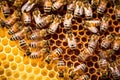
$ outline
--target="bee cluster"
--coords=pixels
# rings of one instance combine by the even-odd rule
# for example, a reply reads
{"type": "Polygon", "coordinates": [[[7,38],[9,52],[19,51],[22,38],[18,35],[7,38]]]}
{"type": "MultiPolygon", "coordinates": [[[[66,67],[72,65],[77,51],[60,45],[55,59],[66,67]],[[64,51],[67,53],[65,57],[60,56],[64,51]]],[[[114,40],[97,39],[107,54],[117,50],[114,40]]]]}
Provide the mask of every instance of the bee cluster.
{"type": "Polygon", "coordinates": [[[61,78],[66,78],[66,74],[67,74],[68,80],[99,80],[97,79],[104,80],[112,79],[115,80],[120,80],[120,57],[114,55],[119,55],[120,51],[120,28],[119,24],[120,18],[120,0],[4,0],[0,1],[0,25],[2,28],[6,28],[8,29],[8,33],[10,36],[10,40],[13,41],[19,41],[19,45],[20,49],[24,52],[24,56],[33,59],[38,59],[38,58],[45,62],[49,65],[55,64],[57,66],[57,70],[60,79],[61,78]],[[93,65],[91,58],[93,61],[96,69],[97,66],[97,70],[93,68],[87,68],[93,65]],[[94,75],[95,70],[97,75],[100,75],[97,78],[95,74],[94,75]],[[55,63],[57,62],[57,65],[55,63]]]}

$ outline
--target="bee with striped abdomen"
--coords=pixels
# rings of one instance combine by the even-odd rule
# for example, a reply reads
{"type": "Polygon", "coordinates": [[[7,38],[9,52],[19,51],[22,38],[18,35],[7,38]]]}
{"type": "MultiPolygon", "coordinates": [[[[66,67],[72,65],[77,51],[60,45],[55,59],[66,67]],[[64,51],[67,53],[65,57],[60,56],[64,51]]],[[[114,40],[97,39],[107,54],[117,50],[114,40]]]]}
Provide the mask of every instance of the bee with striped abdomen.
{"type": "Polygon", "coordinates": [[[20,31],[16,33],[13,35],[12,36],[10,39],[12,41],[14,41],[24,39],[25,36],[27,35],[27,36],[31,34],[32,32],[31,28],[27,26],[28,27],[25,27],[20,31]]]}
{"type": "Polygon", "coordinates": [[[105,14],[102,19],[100,27],[100,31],[103,32],[104,32],[108,29],[109,25],[110,14],[109,16],[109,14],[105,14]]]}
{"type": "Polygon", "coordinates": [[[87,1],[89,0],[85,0],[84,2],[83,0],[84,5],[83,9],[84,7],[84,12],[86,19],[91,19],[93,16],[93,14],[91,6],[89,2],[87,1]]]}
{"type": "Polygon", "coordinates": [[[100,4],[98,5],[97,12],[99,14],[103,14],[107,7],[108,0],[100,0],[100,4]]]}
{"type": "Polygon", "coordinates": [[[48,33],[50,34],[54,34],[57,29],[62,21],[61,22],[62,17],[58,15],[59,16],[56,16],[53,22],[54,23],[51,23],[49,28],[48,29],[48,33]]]}
{"type": "Polygon", "coordinates": [[[24,39],[22,39],[18,42],[20,43],[20,48],[25,51],[29,49],[29,47],[24,39]]]}
{"type": "Polygon", "coordinates": [[[76,80],[89,80],[89,76],[86,74],[82,75],[76,80]]]}
{"type": "Polygon", "coordinates": [[[65,16],[63,24],[65,29],[66,30],[70,30],[72,25],[72,21],[73,15],[70,13],[66,13],[65,16]]]}
{"type": "Polygon", "coordinates": [[[23,26],[22,22],[21,21],[17,21],[8,31],[9,36],[10,35],[14,34],[19,31],[22,30],[23,26]]]}
{"type": "Polygon", "coordinates": [[[102,38],[101,47],[106,49],[107,48],[110,46],[114,39],[114,36],[110,34],[106,36],[107,37],[102,38]]]}
{"type": "Polygon", "coordinates": [[[67,8],[67,13],[73,13],[74,12],[76,0],[68,0],[67,5],[68,3],[67,8]]]}
{"type": "Polygon", "coordinates": [[[116,35],[115,38],[114,42],[113,40],[113,45],[112,46],[113,50],[118,51],[120,48],[120,35],[116,35]]]}
{"type": "Polygon", "coordinates": [[[16,9],[12,15],[11,15],[6,19],[5,20],[5,24],[7,28],[10,28],[16,21],[20,19],[21,14],[22,13],[17,10],[16,9]]]}
{"type": "Polygon", "coordinates": [[[69,77],[72,79],[74,79],[78,73],[78,75],[77,77],[79,77],[79,76],[84,74],[87,66],[86,65],[82,63],[83,64],[81,64],[77,66],[72,70],[69,72],[69,77]]]}
{"type": "Polygon", "coordinates": [[[2,1],[1,4],[1,8],[3,13],[5,17],[8,17],[9,16],[11,12],[10,11],[10,7],[8,5],[7,1],[2,1]]]}
{"type": "Polygon", "coordinates": [[[97,26],[99,26],[101,22],[98,20],[85,20],[87,21],[83,21],[83,27],[87,29],[93,33],[96,33],[97,35],[98,31],[97,26]]]}
{"type": "Polygon", "coordinates": [[[31,34],[29,38],[31,40],[39,40],[47,36],[48,34],[49,36],[48,30],[47,29],[43,29],[41,30],[37,30],[34,32],[33,30],[34,33],[31,34]]]}
{"type": "Polygon", "coordinates": [[[72,50],[76,49],[77,45],[76,40],[74,34],[70,31],[68,31],[66,35],[68,35],[66,37],[68,44],[69,48],[72,50]]]}
{"type": "Polygon", "coordinates": [[[60,58],[58,57],[62,54],[63,50],[61,48],[57,48],[51,52],[50,55],[48,55],[45,61],[49,64],[53,61],[60,58]]]}
{"type": "Polygon", "coordinates": [[[48,55],[49,53],[49,48],[42,48],[41,50],[37,51],[31,53],[30,58],[34,59],[38,58],[43,57],[44,60],[45,56],[43,55],[48,55]]]}
{"type": "Polygon", "coordinates": [[[52,8],[52,4],[51,0],[45,0],[44,3],[44,12],[46,13],[50,13],[52,8]]]}
{"type": "Polygon", "coordinates": [[[61,61],[58,61],[57,67],[57,71],[59,75],[60,78],[63,78],[64,76],[64,74],[66,70],[66,66],[64,61],[63,60],[59,60],[61,61]]]}
{"type": "Polygon", "coordinates": [[[55,11],[59,9],[64,5],[66,4],[66,0],[58,0],[54,2],[52,6],[52,11],[55,11]]]}
{"type": "Polygon", "coordinates": [[[49,41],[47,40],[43,40],[41,41],[36,41],[29,43],[29,46],[33,48],[42,48],[45,47],[43,48],[49,47],[49,41]]]}
{"type": "Polygon", "coordinates": [[[79,1],[76,1],[74,13],[74,17],[77,18],[79,18],[82,14],[83,16],[83,9],[84,5],[83,2],[78,0],[79,1]]]}
{"type": "Polygon", "coordinates": [[[27,25],[31,23],[31,16],[30,12],[23,12],[22,15],[22,19],[25,25],[27,25]]]}

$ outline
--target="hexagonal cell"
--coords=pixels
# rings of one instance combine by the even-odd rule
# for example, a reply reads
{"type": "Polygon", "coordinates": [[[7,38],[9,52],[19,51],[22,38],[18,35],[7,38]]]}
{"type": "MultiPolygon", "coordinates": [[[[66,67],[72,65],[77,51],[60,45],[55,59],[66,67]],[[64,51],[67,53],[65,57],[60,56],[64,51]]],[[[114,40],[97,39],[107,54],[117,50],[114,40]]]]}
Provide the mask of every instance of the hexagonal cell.
{"type": "Polygon", "coordinates": [[[96,72],[95,68],[90,68],[89,71],[90,74],[92,74],[96,72]]]}
{"type": "Polygon", "coordinates": [[[71,59],[73,62],[77,61],[77,58],[74,54],[73,56],[72,54],[71,59]]]}
{"type": "Polygon", "coordinates": [[[118,25],[118,21],[114,20],[113,23],[113,25],[117,26],[118,25]]]}
{"type": "Polygon", "coordinates": [[[75,62],[74,65],[74,67],[76,67],[81,64],[79,62],[75,62]]]}
{"type": "Polygon", "coordinates": [[[7,55],[4,53],[0,53],[0,58],[1,60],[5,60],[7,55]]]}
{"type": "Polygon", "coordinates": [[[81,24],[79,27],[79,30],[83,30],[83,26],[81,24]]]}
{"type": "Polygon", "coordinates": [[[2,43],[5,47],[8,43],[8,39],[4,38],[2,39],[2,43]]]}
{"type": "Polygon", "coordinates": [[[92,61],[88,61],[87,64],[88,67],[92,67],[93,66],[93,62],[92,61]]]}
{"type": "Polygon", "coordinates": [[[59,40],[57,40],[56,43],[57,46],[61,46],[61,43],[63,43],[59,40]]]}
{"type": "Polygon", "coordinates": [[[98,78],[98,76],[96,75],[92,75],[91,78],[91,80],[97,80],[98,78]]]}
{"type": "Polygon", "coordinates": [[[52,37],[54,40],[58,39],[58,34],[53,34],[52,37]]]}
{"type": "Polygon", "coordinates": [[[0,75],[4,74],[4,68],[0,66],[0,75]]]}
{"type": "Polygon", "coordinates": [[[60,34],[59,37],[60,40],[64,40],[65,39],[65,35],[64,34],[60,34]]]}
{"type": "Polygon", "coordinates": [[[8,76],[8,77],[12,75],[12,71],[10,69],[6,69],[5,72],[6,76],[8,76]]]}
{"type": "Polygon", "coordinates": [[[9,68],[9,62],[7,61],[3,61],[3,63],[2,63],[4,67],[5,68],[9,68]]]}
{"type": "Polygon", "coordinates": [[[77,28],[77,25],[73,25],[72,28],[73,30],[77,30],[78,26],[77,28]]]}
{"type": "Polygon", "coordinates": [[[42,75],[45,76],[47,75],[48,71],[46,69],[42,69],[41,72],[42,75]]]}
{"type": "Polygon", "coordinates": [[[54,71],[50,71],[52,72],[48,72],[50,73],[48,74],[50,78],[54,78],[55,74],[55,72],[54,71]]]}
{"type": "Polygon", "coordinates": [[[113,15],[111,16],[112,20],[115,20],[117,18],[115,17],[117,16],[113,15]]]}
{"type": "Polygon", "coordinates": [[[73,65],[73,62],[72,61],[68,61],[67,64],[67,65],[70,69],[73,65]]]}
{"type": "Polygon", "coordinates": [[[17,64],[13,62],[10,64],[12,70],[16,70],[17,66],[17,64]]]}
{"type": "Polygon", "coordinates": [[[83,44],[81,43],[79,43],[78,46],[79,49],[82,49],[83,48],[83,44]]]}
{"type": "Polygon", "coordinates": [[[94,62],[98,61],[98,57],[97,56],[93,56],[92,59],[93,63],[94,62]]]}
{"type": "Polygon", "coordinates": [[[65,56],[64,54],[64,60],[66,61],[70,60],[70,56],[66,54],[65,56]]]}

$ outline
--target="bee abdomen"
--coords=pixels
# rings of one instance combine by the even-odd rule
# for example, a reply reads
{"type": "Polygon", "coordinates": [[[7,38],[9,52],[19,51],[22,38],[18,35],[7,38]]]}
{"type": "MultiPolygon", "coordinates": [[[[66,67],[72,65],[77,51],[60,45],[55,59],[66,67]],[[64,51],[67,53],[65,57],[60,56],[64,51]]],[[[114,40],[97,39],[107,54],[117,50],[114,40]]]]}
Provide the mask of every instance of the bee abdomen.
{"type": "Polygon", "coordinates": [[[58,55],[62,55],[61,54],[63,51],[61,48],[57,48],[56,50],[58,55]]]}
{"type": "Polygon", "coordinates": [[[15,32],[13,30],[9,30],[8,33],[10,35],[14,34],[15,32]]]}

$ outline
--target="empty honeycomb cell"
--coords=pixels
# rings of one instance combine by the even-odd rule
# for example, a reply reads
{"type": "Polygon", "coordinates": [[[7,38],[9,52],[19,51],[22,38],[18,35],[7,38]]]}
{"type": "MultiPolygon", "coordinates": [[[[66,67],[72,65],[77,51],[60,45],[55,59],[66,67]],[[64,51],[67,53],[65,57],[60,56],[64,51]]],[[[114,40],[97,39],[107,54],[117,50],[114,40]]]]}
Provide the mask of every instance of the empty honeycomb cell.
{"type": "Polygon", "coordinates": [[[26,80],[27,76],[28,78],[27,73],[23,73],[25,74],[21,74],[21,79],[26,80]]]}
{"type": "Polygon", "coordinates": [[[50,73],[48,74],[50,78],[54,78],[55,74],[55,72],[54,71],[50,71],[52,72],[48,72],[50,73]]]}
{"type": "Polygon", "coordinates": [[[97,56],[93,56],[92,59],[93,63],[94,62],[98,61],[98,57],[97,56]]]}
{"type": "Polygon", "coordinates": [[[8,43],[8,39],[4,38],[3,40],[2,38],[2,43],[5,47],[8,43]]]}
{"type": "Polygon", "coordinates": [[[5,52],[8,53],[12,52],[11,51],[11,48],[8,46],[5,47],[5,52]]]}
{"type": "Polygon", "coordinates": [[[30,59],[27,57],[23,59],[23,63],[27,65],[28,64],[30,63],[30,59]]]}
{"type": "Polygon", "coordinates": [[[84,35],[84,32],[82,31],[78,33],[81,35],[84,35]]]}
{"type": "Polygon", "coordinates": [[[39,75],[41,76],[36,77],[36,79],[34,80],[43,80],[43,76],[39,75]]]}
{"type": "Polygon", "coordinates": [[[30,66],[26,66],[26,71],[29,73],[33,72],[32,71],[32,67],[30,66]]]}
{"type": "Polygon", "coordinates": [[[79,43],[78,46],[79,49],[83,48],[83,44],[81,43],[79,43]]]}
{"type": "Polygon", "coordinates": [[[51,40],[50,41],[50,45],[52,46],[55,42],[53,39],[51,40]]]}
{"type": "Polygon", "coordinates": [[[87,64],[88,67],[92,67],[93,66],[93,62],[92,61],[88,61],[87,64]]]}
{"type": "Polygon", "coordinates": [[[10,61],[13,61],[14,60],[14,56],[10,54],[10,56],[9,54],[7,59],[10,61]]]}
{"type": "Polygon", "coordinates": [[[47,65],[46,67],[48,70],[52,70],[52,66],[51,65],[47,65]]]}
{"type": "Polygon", "coordinates": [[[120,26],[119,26],[114,29],[116,30],[114,31],[119,32],[120,26]]]}
{"type": "Polygon", "coordinates": [[[65,56],[64,54],[64,59],[66,60],[70,60],[70,56],[66,54],[65,56]]]}
{"type": "Polygon", "coordinates": [[[22,61],[20,56],[16,56],[15,59],[16,63],[20,63],[22,61]]]}
{"type": "Polygon", "coordinates": [[[77,30],[77,25],[73,25],[72,28],[73,30],[77,30]]]}
{"type": "Polygon", "coordinates": [[[57,46],[61,46],[61,41],[57,40],[56,43],[57,46]]]}
{"type": "Polygon", "coordinates": [[[39,74],[40,72],[40,68],[34,68],[34,72],[35,74],[39,74]]]}
{"type": "Polygon", "coordinates": [[[79,25],[79,30],[83,30],[83,26],[81,25],[79,25]]]}
{"type": "Polygon", "coordinates": [[[0,52],[4,51],[3,50],[3,47],[1,43],[0,45],[0,52]]]}
{"type": "Polygon", "coordinates": [[[34,78],[34,74],[33,76],[32,74],[28,76],[28,80],[34,80],[35,76],[34,78]]]}
{"type": "Polygon", "coordinates": [[[21,75],[17,72],[14,72],[14,77],[17,78],[21,75]]]}
{"type": "Polygon", "coordinates": [[[108,28],[109,32],[113,32],[114,30],[112,26],[108,28]]]}
{"type": "Polygon", "coordinates": [[[98,79],[97,75],[92,75],[91,78],[91,80],[97,80],[98,79]]]}
{"type": "Polygon", "coordinates": [[[31,60],[31,65],[34,67],[38,66],[37,65],[37,63],[36,62],[32,62],[31,60]]]}
{"type": "Polygon", "coordinates": [[[62,32],[62,28],[58,28],[56,32],[57,34],[58,32],[58,34],[62,32]]]}
{"type": "Polygon", "coordinates": [[[86,37],[82,37],[82,41],[85,42],[87,41],[86,37]]]}
{"type": "Polygon", "coordinates": [[[113,12],[113,9],[111,8],[108,9],[110,14],[114,13],[113,12]]]}
{"type": "Polygon", "coordinates": [[[111,16],[112,20],[115,20],[117,18],[115,17],[117,16],[113,15],[111,16]]]}
{"type": "Polygon", "coordinates": [[[63,46],[67,46],[69,44],[67,42],[63,42],[63,46]]]}
{"type": "Polygon", "coordinates": [[[0,53],[0,59],[5,60],[6,58],[6,54],[4,53],[0,53]]]}
{"type": "Polygon", "coordinates": [[[18,53],[18,48],[12,48],[12,53],[15,55],[19,54],[18,53]]]}
{"type": "Polygon", "coordinates": [[[65,39],[65,35],[64,34],[60,34],[59,37],[60,40],[64,40],[65,39]]]}
{"type": "Polygon", "coordinates": [[[96,70],[94,68],[90,68],[89,71],[89,73],[93,74],[93,72],[94,74],[96,70]]]}
{"type": "Polygon", "coordinates": [[[77,58],[74,54],[73,56],[72,54],[71,59],[73,62],[77,61],[77,58]]]}
{"type": "Polygon", "coordinates": [[[44,68],[45,67],[45,63],[44,62],[40,62],[39,65],[40,68],[44,68]]]}
{"type": "Polygon", "coordinates": [[[12,70],[16,70],[17,66],[17,64],[13,62],[13,63],[10,64],[10,66],[12,70]]]}
{"type": "Polygon", "coordinates": [[[97,62],[95,63],[94,64],[95,68],[99,68],[99,66],[97,62]]]}
{"type": "Polygon", "coordinates": [[[82,22],[82,18],[78,18],[77,21],[77,22],[81,23],[82,22]]]}
{"type": "Polygon", "coordinates": [[[16,46],[16,42],[14,41],[9,40],[9,45],[12,47],[16,46]]]}
{"type": "Polygon", "coordinates": [[[67,49],[67,54],[72,55],[74,51],[70,49],[67,49]]]}
{"type": "Polygon", "coordinates": [[[19,64],[18,67],[19,72],[20,71],[24,71],[25,66],[23,64],[19,64]]]}
{"type": "Polygon", "coordinates": [[[53,34],[52,37],[54,40],[58,39],[58,35],[57,34],[53,34]]]}
{"type": "Polygon", "coordinates": [[[52,50],[54,50],[58,47],[56,46],[54,46],[53,45],[52,50]]]}
{"type": "Polygon", "coordinates": [[[9,68],[9,62],[7,61],[3,61],[3,63],[2,63],[4,67],[5,68],[9,68]]]}
{"type": "Polygon", "coordinates": [[[86,31],[86,35],[88,35],[88,36],[92,34],[88,31],[86,31]]]}
{"type": "Polygon", "coordinates": [[[7,77],[8,75],[8,77],[12,75],[12,71],[9,69],[6,69],[5,71],[7,77]]]}
{"type": "Polygon", "coordinates": [[[0,75],[4,74],[4,68],[0,66],[0,75]]]}
{"type": "MultiPolygon", "coordinates": [[[[114,20],[116,21],[113,21],[113,25],[117,26],[118,25],[118,21],[114,20]]],[[[113,28],[114,28],[114,27],[113,26],[113,28]]]]}
{"type": "Polygon", "coordinates": [[[88,47],[88,43],[85,43],[85,47],[87,48],[88,47]]]}
{"type": "Polygon", "coordinates": [[[72,67],[73,65],[72,61],[68,61],[67,64],[68,67],[72,67]]]}
{"type": "Polygon", "coordinates": [[[47,75],[48,71],[46,69],[42,69],[41,72],[42,75],[45,76],[47,75]]]}

